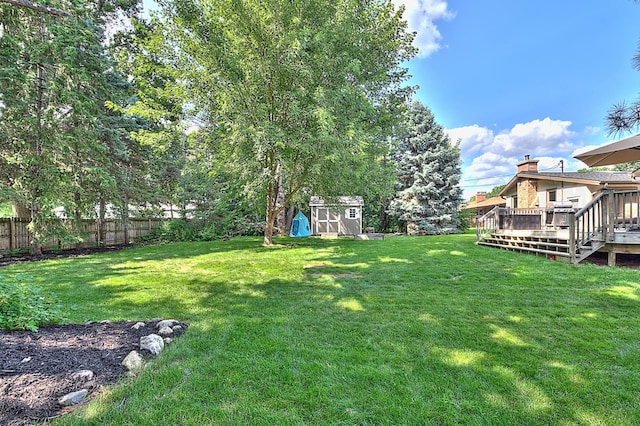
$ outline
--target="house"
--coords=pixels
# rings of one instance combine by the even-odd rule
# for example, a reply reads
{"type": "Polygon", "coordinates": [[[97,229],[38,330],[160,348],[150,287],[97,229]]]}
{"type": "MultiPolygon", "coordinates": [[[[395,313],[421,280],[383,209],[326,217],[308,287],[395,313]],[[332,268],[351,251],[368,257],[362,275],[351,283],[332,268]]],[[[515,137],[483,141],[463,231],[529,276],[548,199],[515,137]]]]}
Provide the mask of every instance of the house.
{"type": "Polygon", "coordinates": [[[528,252],[578,263],[597,251],[608,252],[609,265],[615,265],[616,253],[640,254],[640,179],[635,178],[635,173],[611,171],[571,172],[547,172],[538,170],[538,160],[525,156],[524,160],[517,164],[517,173],[498,194],[506,199],[506,207],[496,207],[476,220],[476,234],[478,244],[516,251],[528,252]]]}
{"type": "MultiPolygon", "coordinates": [[[[486,198],[486,192],[477,192],[475,200],[470,202],[465,206],[460,209],[464,210],[473,211],[476,217],[480,217],[492,210],[496,207],[506,207],[506,200],[501,196],[497,196],[486,198]]],[[[475,217],[474,222],[475,224],[475,217]]]]}
{"type": "Polygon", "coordinates": [[[527,155],[522,162],[517,164],[517,173],[506,185],[498,195],[506,199],[506,208],[544,208],[565,207],[581,208],[588,203],[604,189],[621,190],[631,190],[640,189],[640,180],[636,180],[631,172],[609,171],[579,172],[538,172],[538,160],[532,159],[527,155]]]}
{"type": "Polygon", "coordinates": [[[311,231],[312,235],[357,235],[362,234],[362,209],[364,204],[362,196],[342,196],[331,198],[326,200],[317,196],[312,196],[310,200],[311,216],[311,231]]]}

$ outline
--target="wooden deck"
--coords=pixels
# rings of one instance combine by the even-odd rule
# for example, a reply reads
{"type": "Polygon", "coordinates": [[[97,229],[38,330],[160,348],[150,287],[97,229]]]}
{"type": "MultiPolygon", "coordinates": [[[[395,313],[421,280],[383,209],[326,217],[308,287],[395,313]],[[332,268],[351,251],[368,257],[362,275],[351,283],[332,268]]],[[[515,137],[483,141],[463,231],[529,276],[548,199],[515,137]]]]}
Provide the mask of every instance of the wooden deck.
{"type": "Polygon", "coordinates": [[[608,262],[612,267],[616,263],[616,254],[640,254],[640,191],[607,191],[603,192],[581,209],[567,208],[546,209],[538,208],[526,209],[496,208],[476,220],[477,244],[514,251],[531,253],[576,264],[598,251],[608,253],[608,262]]]}

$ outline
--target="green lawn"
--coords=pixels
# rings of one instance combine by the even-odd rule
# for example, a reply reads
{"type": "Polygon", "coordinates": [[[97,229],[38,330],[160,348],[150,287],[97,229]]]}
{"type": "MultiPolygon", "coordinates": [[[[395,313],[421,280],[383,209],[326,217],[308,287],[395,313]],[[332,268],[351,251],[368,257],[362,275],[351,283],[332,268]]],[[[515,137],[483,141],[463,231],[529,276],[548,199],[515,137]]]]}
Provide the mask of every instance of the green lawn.
{"type": "Polygon", "coordinates": [[[170,347],[135,381],[128,379],[75,414],[60,420],[58,424],[177,425],[355,425],[482,424],[640,425],[640,271],[588,265],[571,266],[542,258],[476,246],[472,235],[432,237],[390,237],[382,241],[281,239],[279,247],[263,248],[260,239],[238,239],[225,242],[189,243],[141,248],[83,258],[17,265],[0,269],[6,277],[24,271],[63,300],[70,321],[174,318],[191,323],[186,334],[170,347]]]}

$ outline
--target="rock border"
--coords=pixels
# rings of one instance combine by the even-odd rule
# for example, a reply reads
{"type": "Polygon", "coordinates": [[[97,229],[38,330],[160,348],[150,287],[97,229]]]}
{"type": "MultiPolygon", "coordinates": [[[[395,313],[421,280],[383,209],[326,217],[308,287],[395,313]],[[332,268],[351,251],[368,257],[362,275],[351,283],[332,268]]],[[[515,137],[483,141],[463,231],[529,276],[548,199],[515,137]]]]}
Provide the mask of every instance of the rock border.
{"type": "MultiPolygon", "coordinates": [[[[182,334],[187,329],[187,324],[174,319],[168,319],[154,318],[146,322],[140,321],[135,323],[132,328],[138,330],[144,327],[150,328],[150,333],[140,338],[139,345],[139,350],[133,350],[122,360],[121,365],[127,368],[129,376],[136,376],[142,372],[148,364],[149,360],[154,358],[160,354],[166,346],[173,342],[173,338],[182,334]]],[[[63,407],[75,406],[87,402],[90,395],[89,390],[81,388],[77,390],[66,394],[58,398],[58,403],[63,407]]],[[[80,370],[71,374],[71,378],[75,380],[80,388],[83,383],[92,379],[95,374],[90,370],[80,370]]],[[[109,319],[100,322],[106,324],[110,323],[109,319]]],[[[89,322],[85,324],[90,324],[94,322],[89,322]]]]}

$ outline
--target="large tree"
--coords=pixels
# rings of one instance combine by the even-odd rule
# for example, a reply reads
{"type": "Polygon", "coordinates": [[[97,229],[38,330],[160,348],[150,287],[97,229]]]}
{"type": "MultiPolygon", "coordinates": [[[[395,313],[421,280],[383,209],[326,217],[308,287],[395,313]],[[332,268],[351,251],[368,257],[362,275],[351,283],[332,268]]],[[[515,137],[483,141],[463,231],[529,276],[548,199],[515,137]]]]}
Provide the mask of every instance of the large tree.
{"type": "Polygon", "coordinates": [[[305,0],[293,2],[289,0],[165,0],[160,2],[164,22],[162,26],[167,42],[181,53],[174,63],[186,83],[191,98],[208,122],[207,130],[216,144],[216,153],[242,176],[246,190],[262,194],[266,201],[265,244],[271,244],[276,217],[302,188],[322,194],[336,195],[349,181],[349,163],[372,146],[383,142],[399,110],[412,90],[404,86],[408,71],[400,65],[416,54],[412,44],[413,35],[407,32],[401,11],[395,10],[391,1],[367,0],[305,0]]]}
{"type": "Polygon", "coordinates": [[[458,185],[461,177],[460,162],[460,150],[458,145],[453,145],[441,126],[436,122],[430,109],[419,102],[414,102],[409,109],[394,155],[397,166],[397,174],[396,197],[390,202],[389,213],[406,225],[408,234],[417,235],[447,234],[459,232],[461,227],[458,207],[462,199],[462,192],[458,185]]]}
{"type": "Polygon", "coordinates": [[[56,230],[50,227],[59,222],[52,220],[52,208],[64,205],[70,215],[77,219],[96,204],[96,192],[109,192],[112,197],[116,187],[111,171],[119,158],[128,157],[126,142],[126,126],[117,114],[105,107],[109,100],[112,104],[126,99],[126,81],[115,73],[104,44],[103,30],[107,21],[125,6],[135,10],[135,1],[64,2],[74,16],[63,20],[56,16],[0,4],[0,14],[3,24],[0,40],[0,180],[0,186],[17,208],[16,212],[30,218],[33,237],[32,251],[37,255],[43,242],[56,230]]]}

